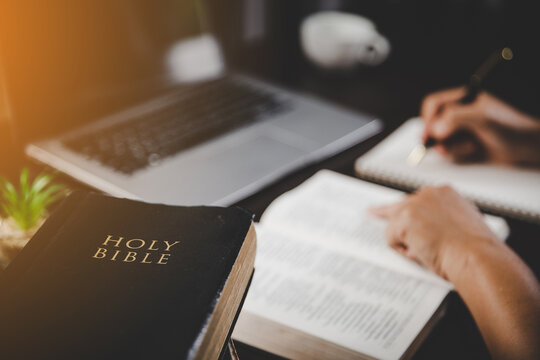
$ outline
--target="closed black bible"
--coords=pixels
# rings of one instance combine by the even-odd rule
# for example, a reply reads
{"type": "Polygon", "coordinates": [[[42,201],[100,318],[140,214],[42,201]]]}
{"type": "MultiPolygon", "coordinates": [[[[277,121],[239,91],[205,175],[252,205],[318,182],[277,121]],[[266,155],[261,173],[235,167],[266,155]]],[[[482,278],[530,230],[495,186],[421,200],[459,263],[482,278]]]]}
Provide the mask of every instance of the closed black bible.
{"type": "Polygon", "coordinates": [[[0,277],[0,357],[8,359],[106,359],[111,358],[210,359],[219,357],[228,340],[253,272],[256,242],[251,213],[239,208],[168,206],[115,198],[87,192],[76,192],[67,197],[0,277]]]}

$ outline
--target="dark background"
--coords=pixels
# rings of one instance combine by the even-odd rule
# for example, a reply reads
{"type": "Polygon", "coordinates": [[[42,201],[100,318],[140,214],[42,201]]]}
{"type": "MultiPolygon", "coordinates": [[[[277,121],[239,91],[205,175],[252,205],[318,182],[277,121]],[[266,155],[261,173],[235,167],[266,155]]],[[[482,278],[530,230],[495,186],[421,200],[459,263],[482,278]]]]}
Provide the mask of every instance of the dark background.
{"type": "MultiPolygon", "coordinates": [[[[344,105],[374,114],[385,120],[397,115],[402,119],[417,114],[422,97],[427,93],[439,89],[466,83],[470,75],[486,57],[501,46],[511,46],[515,54],[513,62],[495,69],[486,81],[485,88],[529,113],[539,114],[539,84],[537,37],[539,33],[533,1],[506,0],[256,0],[200,0],[206,11],[204,26],[221,40],[230,67],[255,74],[289,87],[316,94],[344,105]],[[308,62],[301,52],[299,41],[299,27],[305,16],[321,10],[340,10],[360,14],[374,21],[380,32],[389,39],[393,51],[385,63],[375,67],[360,67],[348,72],[331,72],[318,69],[308,62]],[[262,23],[263,35],[253,39],[246,39],[246,24],[250,17],[262,23]],[[248,3],[255,5],[264,15],[254,14],[248,3]]],[[[151,67],[158,67],[156,54],[175,32],[195,33],[199,30],[192,20],[193,0],[164,0],[156,4],[138,0],[82,1],[80,6],[65,0],[54,0],[45,5],[36,0],[21,4],[15,0],[5,0],[0,7],[0,46],[0,67],[7,79],[22,78],[9,88],[14,110],[13,121],[18,134],[19,150],[26,139],[49,135],[57,128],[75,124],[155,94],[151,90],[156,79],[150,79],[151,67]],[[60,50],[64,43],[69,43],[82,66],[70,67],[60,50]],[[77,99],[78,105],[70,107],[64,99],[77,92],[81,83],[90,84],[77,99]],[[119,82],[133,78],[135,74],[142,74],[140,81],[127,89],[115,86],[119,82]],[[131,56],[120,66],[110,67],[107,58],[122,57],[131,56]],[[107,93],[96,89],[105,79],[111,79],[107,93]],[[86,63],[101,63],[101,73],[90,70],[86,63]],[[62,104],[66,104],[54,110],[54,118],[48,116],[50,104],[62,104]],[[74,36],[69,29],[74,26],[87,30],[74,36]],[[34,47],[17,46],[34,41],[34,47]],[[47,42],[50,34],[54,35],[55,42],[47,42]],[[55,64],[48,72],[47,61],[55,64]],[[100,52],[92,50],[98,43],[100,52]],[[20,103],[26,94],[28,101],[20,103]]],[[[12,141],[2,128],[0,143],[12,141]]]]}
{"type": "Polygon", "coordinates": [[[236,67],[265,75],[272,79],[295,86],[309,88],[308,81],[319,81],[326,84],[337,82],[342,88],[351,84],[370,84],[372,92],[389,100],[385,105],[403,95],[402,89],[412,90],[418,95],[444,87],[460,85],[466,82],[471,74],[491,52],[504,46],[511,46],[515,53],[515,58],[511,65],[497,68],[490,76],[486,85],[487,89],[515,104],[533,113],[538,113],[538,53],[537,38],[539,31],[532,1],[486,0],[451,0],[441,1],[419,0],[386,0],[296,1],[275,0],[262,2],[267,14],[266,38],[248,43],[241,41],[243,23],[242,19],[232,20],[242,14],[244,3],[240,1],[213,2],[211,7],[217,15],[213,18],[216,31],[231,50],[228,55],[236,67]],[[323,9],[346,11],[366,16],[376,23],[379,31],[389,39],[393,50],[385,63],[377,67],[361,67],[352,73],[340,74],[319,71],[307,62],[300,49],[298,31],[300,23],[305,16],[323,9]]]}

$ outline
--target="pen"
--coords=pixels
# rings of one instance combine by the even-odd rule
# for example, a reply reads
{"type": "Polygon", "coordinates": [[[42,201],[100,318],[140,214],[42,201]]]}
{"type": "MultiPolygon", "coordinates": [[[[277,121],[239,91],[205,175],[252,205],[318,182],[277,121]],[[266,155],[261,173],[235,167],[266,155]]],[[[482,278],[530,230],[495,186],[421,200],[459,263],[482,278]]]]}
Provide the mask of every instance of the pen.
{"type": "MultiPolygon", "coordinates": [[[[458,103],[463,104],[471,104],[476,98],[481,89],[482,82],[487,75],[496,65],[502,61],[510,61],[513,57],[513,53],[511,49],[506,47],[491,54],[472,75],[466,87],[466,91],[464,96],[458,100],[458,103]]],[[[428,149],[438,144],[449,146],[452,144],[461,142],[466,138],[471,136],[467,131],[459,131],[444,140],[438,140],[432,137],[428,137],[424,142],[415,146],[407,158],[407,164],[411,166],[417,166],[422,160],[426,154],[428,149]]]]}

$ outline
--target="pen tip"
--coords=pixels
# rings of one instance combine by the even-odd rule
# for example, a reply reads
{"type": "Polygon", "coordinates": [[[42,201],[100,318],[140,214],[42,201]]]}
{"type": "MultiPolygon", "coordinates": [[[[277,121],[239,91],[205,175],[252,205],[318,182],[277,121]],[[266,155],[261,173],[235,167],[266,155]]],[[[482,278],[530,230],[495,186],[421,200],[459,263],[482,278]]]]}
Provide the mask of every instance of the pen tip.
{"type": "Polygon", "coordinates": [[[425,144],[418,144],[418,145],[414,147],[410,154],[408,156],[406,161],[409,166],[414,167],[418,165],[422,160],[424,157],[426,153],[427,149],[424,145],[425,144]]]}

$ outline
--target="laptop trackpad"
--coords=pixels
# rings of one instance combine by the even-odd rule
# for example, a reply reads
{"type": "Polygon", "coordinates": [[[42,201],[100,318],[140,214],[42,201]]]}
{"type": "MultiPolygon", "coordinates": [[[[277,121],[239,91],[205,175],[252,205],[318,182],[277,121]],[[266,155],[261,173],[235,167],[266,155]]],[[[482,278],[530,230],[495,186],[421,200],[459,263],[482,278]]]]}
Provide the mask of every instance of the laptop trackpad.
{"type": "Polygon", "coordinates": [[[248,186],[255,186],[257,182],[269,177],[282,175],[293,163],[297,162],[306,154],[305,150],[279,140],[269,135],[260,135],[248,137],[236,142],[213,147],[211,151],[195,156],[180,157],[177,161],[173,161],[174,170],[176,180],[169,176],[167,181],[157,185],[155,177],[152,186],[152,198],[161,198],[161,202],[188,205],[214,203],[215,199],[224,199],[231,195],[236,199],[243,198],[238,192],[249,190],[248,186]]]}

